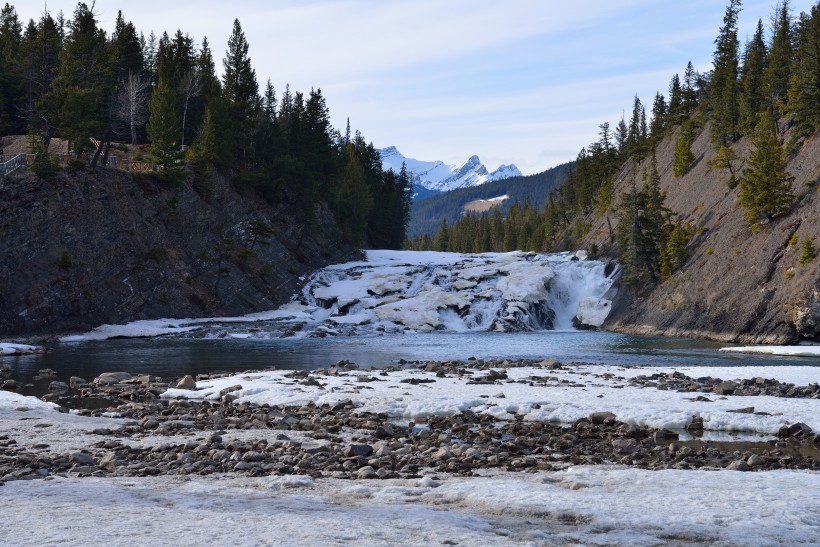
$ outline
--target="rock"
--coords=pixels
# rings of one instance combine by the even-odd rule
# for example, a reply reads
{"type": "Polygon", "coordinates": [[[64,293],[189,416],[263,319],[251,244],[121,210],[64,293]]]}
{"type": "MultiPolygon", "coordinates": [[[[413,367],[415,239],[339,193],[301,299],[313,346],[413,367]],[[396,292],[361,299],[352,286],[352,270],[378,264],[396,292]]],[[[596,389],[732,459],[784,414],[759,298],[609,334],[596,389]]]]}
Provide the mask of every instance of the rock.
{"type": "Polygon", "coordinates": [[[380,439],[391,438],[395,435],[393,428],[389,425],[385,424],[386,425],[381,425],[376,429],[375,436],[380,439]]]}
{"type": "Polygon", "coordinates": [[[77,387],[88,383],[86,380],[80,377],[75,376],[71,376],[69,380],[69,385],[73,387],[77,387]]]}
{"type": "Polygon", "coordinates": [[[220,397],[224,397],[224,396],[236,391],[239,391],[243,389],[241,385],[237,384],[223,389],[219,392],[220,397]]]}
{"type": "Polygon", "coordinates": [[[807,424],[800,422],[790,425],[789,428],[789,432],[790,436],[799,437],[806,437],[811,436],[812,430],[807,424]]]}
{"type": "Polygon", "coordinates": [[[746,461],[747,465],[751,467],[758,467],[766,464],[766,459],[756,454],[752,454],[746,461]]]}
{"type": "Polygon", "coordinates": [[[370,457],[373,453],[373,448],[371,445],[361,444],[352,444],[345,448],[343,452],[343,455],[348,458],[353,457],[370,457]]]}
{"type": "Polygon", "coordinates": [[[680,436],[676,433],[671,431],[665,430],[660,430],[653,433],[653,439],[655,443],[659,445],[666,444],[667,441],[673,440],[677,440],[680,436]]]}
{"type": "Polygon", "coordinates": [[[93,457],[89,454],[82,452],[75,452],[70,455],[69,459],[71,462],[81,466],[86,466],[93,465],[94,463],[93,457]]]}
{"type": "Polygon", "coordinates": [[[180,379],[176,385],[176,389],[181,389],[192,390],[196,389],[196,383],[191,375],[186,375],[181,379],[180,379]]]}
{"type": "Polygon", "coordinates": [[[806,339],[820,340],[820,300],[811,303],[807,306],[799,309],[795,312],[794,319],[795,328],[799,336],[806,339]]]}
{"type": "Polygon", "coordinates": [[[157,420],[149,416],[140,421],[139,424],[142,428],[147,429],[152,429],[156,428],[160,425],[157,420]]]}
{"type": "Polygon", "coordinates": [[[734,393],[738,386],[735,382],[730,381],[726,381],[718,384],[714,386],[713,391],[718,395],[731,395],[734,393]]]}
{"type": "Polygon", "coordinates": [[[611,412],[594,412],[588,416],[589,421],[594,424],[598,424],[613,423],[616,419],[616,415],[611,412]]]}
{"type": "Polygon", "coordinates": [[[731,413],[752,414],[754,413],[754,407],[746,407],[742,408],[733,410],[727,410],[727,412],[731,413]]]}
{"type": "Polygon", "coordinates": [[[357,470],[356,475],[358,479],[372,479],[379,478],[375,470],[372,466],[366,466],[357,470]]]}
{"type": "Polygon", "coordinates": [[[64,382],[58,381],[51,381],[48,388],[50,393],[64,392],[69,390],[69,385],[64,382]]]}
{"type": "Polygon", "coordinates": [[[725,469],[731,470],[742,471],[749,471],[750,469],[749,465],[745,461],[741,460],[737,460],[730,463],[725,469]]]}
{"type": "Polygon", "coordinates": [[[113,373],[104,373],[100,375],[94,380],[94,384],[101,385],[110,385],[119,383],[127,381],[132,379],[133,377],[130,373],[124,372],[115,372],[113,373]]]}
{"type": "Polygon", "coordinates": [[[611,445],[615,451],[621,454],[630,454],[634,452],[638,449],[638,444],[636,440],[632,439],[627,439],[619,438],[611,441],[611,445]]]}
{"type": "Polygon", "coordinates": [[[545,359],[539,363],[539,367],[553,370],[557,370],[563,368],[562,364],[560,361],[552,359],[545,359]]]}

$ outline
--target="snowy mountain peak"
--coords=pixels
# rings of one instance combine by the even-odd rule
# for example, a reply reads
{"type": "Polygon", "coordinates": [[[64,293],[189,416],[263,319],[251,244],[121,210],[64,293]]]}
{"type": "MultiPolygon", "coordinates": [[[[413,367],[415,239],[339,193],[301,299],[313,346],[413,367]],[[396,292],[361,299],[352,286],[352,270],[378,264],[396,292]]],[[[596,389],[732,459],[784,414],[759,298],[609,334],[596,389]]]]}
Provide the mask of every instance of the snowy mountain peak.
{"type": "Polygon", "coordinates": [[[405,163],[414,183],[430,190],[439,191],[448,191],[460,188],[479,185],[484,183],[522,175],[515,165],[502,165],[490,174],[477,155],[473,155],[461,166],[448,165],[441,161],[425,161],[403,156],[394,145],[379,150],[385,170],[392,169],[397,173],[401,168],[401,164],[405,163]]]}

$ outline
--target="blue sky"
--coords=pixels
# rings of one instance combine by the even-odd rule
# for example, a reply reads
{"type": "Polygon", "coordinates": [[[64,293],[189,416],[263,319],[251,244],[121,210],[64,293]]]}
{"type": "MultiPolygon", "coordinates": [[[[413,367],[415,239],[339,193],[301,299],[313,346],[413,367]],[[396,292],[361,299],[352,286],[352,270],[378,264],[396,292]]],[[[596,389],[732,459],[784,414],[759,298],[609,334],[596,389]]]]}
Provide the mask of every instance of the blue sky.
{"type": "MultiPolygon", "coordinates": [[[[614,126],[626,110],[627,119],[636,92],[649,111],[656,91],[666,92],[671,75],[682,72],[690,59],[698,70],[709,71],[716,37],[728,0],[587,0],[583,2],[534,0],[402,0],[222,1],[96,0],[101,27],[111,32],[118,8],[142,32],[173,33],[179,28],[193,37],[197,44],[207,35],[219,71],[234,17],[240,20],[250,46],[249,52],[261,87],[269,77],[279,94],[288,82],[293,90],[323,89],[335,127],[343,128],[347,119],[379,148],[394,145],[408,157],[459,164],[476,153],[491,170],[503,163],[514,163],[527,175],[575,158],[581,147],[596,139],[599,124],[607,120],[614,126]]],[[[759,17],[768,25],[776,1],[745,1],[740,16],[740,42],[752,35],[759,17]]],[[[13,2],[22,20],[37,18],[44,8],[29,0],[13,2]]],[[[48,10],[71,17],[76,1],[49,0],[48,10]]],[[[793,14],[809,10],[817,0],[790,0],[793,14]]]]}

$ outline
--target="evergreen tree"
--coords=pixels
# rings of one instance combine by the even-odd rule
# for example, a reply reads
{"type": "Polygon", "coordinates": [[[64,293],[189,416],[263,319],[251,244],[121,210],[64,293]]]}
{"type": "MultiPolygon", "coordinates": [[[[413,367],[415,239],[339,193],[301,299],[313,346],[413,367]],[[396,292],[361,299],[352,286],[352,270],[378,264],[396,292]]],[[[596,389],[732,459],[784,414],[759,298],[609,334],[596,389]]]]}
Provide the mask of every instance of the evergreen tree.
{"type": "Polygon", "coordinates": [[[239,20],[235,19],[233,25],[233,30],[228,42],[228,47],[223,63],[224,72],[222,78],[224,95],[233,106],[239,121],[243,123],[253,118],[259,107],[258,85],[255,71],[252,67],[251,60],[248,55],[249,45],[241,28],[239,20]]]}
{"type": "Polygon", "coordinates": [[[698,104],[696,85],[697,81],[697,75],[691,61],[689,61],[685,70],[684,75],[682,95],[684,115],[688,117],[695,109],[698,104]]]}
{"type": "Polygon", "coordinates": [[[197,138],[187,152],[187,156],[190,162],[197,165],[208,167],[212,166],[218,161],[217,136],[217,132],[216,127],[211,109],[207,107],[197,138]]]}
{"type": "Polygon", "coordinates": [[[449,229],[447,223],[446,218],[442,218],[442,220],[438,231],[434,237],[432,243],[432,249],[436,251],[443,252],[448,251],[448,235],[449,229]]]}
{"type": "Polygon", "coordinates": [[[665,244],[661,250],[660,261],[661,278],[665,280],[669,278],[684,265],[689,256],[688,251],[686,247],[692,237],[692,227],[687,223],[683,223],[679,221],[675,223],[671,231],[665,244]]]}
{"type": "Polygon", "coordinates": [[[768,64],[764,77],[764,84],[769,103],[780,113],[784,112],[790,78],[792,58],[794,54],[792,42],[792,36],[789,9],[789,0],[782,0],[777,7],[774,25],[774,30],[768,64]]]}
{"type": "Polygon", "coordinates": [[[615,137],[615,145],[617,152],[619,158],[623,158],[627,151],[629,140],[629,132],[624,118],[622,118],[616,126],[615,137]]]}
{"type": "Polygon", "coordinates": [[[675,177],[680,177],[686,174],[689,170],[694,162],[695,158],[691,148],[694,138],[694,132],[691,121],[688,120],[681,125],[680,133],[675,145],[672,169],[675,177]]]}
{"type": "Polygon", "coordinates": [[[19,130],[21,125],[16,107],[23,91],[20,86],[20,69],[18,59],[23,43],[23,28],[14,7],[6,3],[0,12],[0,131],[4,134],[13,130],[19,130]]]}
{"type": "Polygon", "coordinates": [[[714,55],[714,68],[710,88],[710,98],[712,109],[712,128],[711,141],[714,148],[729,144],[735,141],[737,137],[737,127],[739,115],[738,96],[738,53],[737,20],[740,9],[740,0],[730,0],[723,19],[724,23],[715,42],[716,48],[714,55]]]}
{"type": "Polygon", "coordinates": [[[788,212],[793,202],[793,198],[791,186],[793,178],[787,171],[783,151],[778,141],[773,117],[768,114],[761,114],[753,143],[755,148],[748,158],[748,167],[744,170],[740,185],[739,203],[745,210],[744,215],[750,224],[755,223],[763,219],[770,220],[781,214],[788,212]]]}
{"type": "Polygon", "coordinates": [[[641,159],[645,153],[645,139],[647,131],[646,129],[645,110],[638,96],[634,95],[633,108],[628,128],[627,143],[626,149],[629,156],[634,159],[641,159]]]}
{"type": "Polygon", "coordinates": [[[50,92],[59,64],[59,57],[62,46],[61,34],[56,22],[47,12],[42,17],[36,26],[27,30],[22,55],[22,83],[24,88],[25,98],[22,102],[24,119],[27,123],[28,134],[37,134],[41,140],[38,146],[46,150],[55,127],[52,112],[49,112],[45,99],[50,92]]]}
{"type": "Polygon", "coordinates": [[[740,83],[740,97],[738,130],[742,134],[747,135],[753,132],[758,113],[765,109],[767,103],[763,83],[764,74],[767,64],[767,52],[763,37],[763,26],[762,21],[758,20],[757,28],[751,41],[746,45],[740,83]]]}
{"type": "Polygon", "coordinates": [[[258,85],[255,71],[252,67],[251,60],[248,55],[249,45],[242,30],[239,20],[235,19],[233,25],[233,30],[228,42],[228,47],[223,63],[224,70],[222,79],[224,96],[230,106],[230,115],[231,124],[225,128],[225,144],[234,147],[232,156],[238,158],[245,167],[250,166],[253,160],[250,156],[251,146],[250,137],[254,120],[261,107],[258,85]]]}
{"type": "Polygon", "coordinates": [[[806,236],[803,242],[801,254],[799,258],[799,262],[802,267],[814,260],[817,256],[817,252],[815,248],[812,240],[810,237],[806,236]]]}
{"type": "Polygon", "coordinates": [[[669,85],[669,103],[667,111],[668,114],[667,119],[668,125],[674,125],[679,123],[684,119],[683,106],[683,98],[680,80],[678,74],[674,74],[669,85]]]}
{"type": "Polygon", "coordinates": [[[175,108],[175,94],[169,85],[161,80],[154,91],[149,109],[150,113],[147,129],[149,138],[151,142],[151,154],[162,173],[172,178],[181,175],[183,167],[181,150],[178,141],[180,133],[180,127],[175,108]]]}
{"type": "Polygon", "coordinates": [[[820,128],[820,5],[814,5],[810,15],[802,17],[798,35],[798,46],[796,52],[796,57],[789,84],[788,98],[789,110],[795,119],[797,127],[793,134],[794,139],[808,135],[820,128]]]}
{"type": "Polygon", "coordinates": [[[75,151],[82,152],[91,149],[90,136],[102,138],[102,133],[108,126],[108,117],[111,113],[113,85],[108,45],[105,32],[97,27],[96,15],[83,3],[79,3],[68,26],[69,30],[60,54],[60,64],[48,99],[52,118],[56,120],[60,135],[68,140],[75,151]]]}
{"type": "Polygon", "coordinates": [[[655,97],[652,112],[652,118],[649,130],[650,137],[652,148],[660,142],[665,134],[666,128],[666,123],[668,116],[668,109],[663,95],[658,92],[655,97]]]}
{"type": "Polygon", "coordinates": [[[711,169],[724,169],[728,170],[730,175],[727,181],[727,185],[730,189],[734,189],[738,183],[737,178],[733,163],[738,158],[733,148],[725,145],[719,148],[711,160],[708,161],[708,164],[711,169]]]}

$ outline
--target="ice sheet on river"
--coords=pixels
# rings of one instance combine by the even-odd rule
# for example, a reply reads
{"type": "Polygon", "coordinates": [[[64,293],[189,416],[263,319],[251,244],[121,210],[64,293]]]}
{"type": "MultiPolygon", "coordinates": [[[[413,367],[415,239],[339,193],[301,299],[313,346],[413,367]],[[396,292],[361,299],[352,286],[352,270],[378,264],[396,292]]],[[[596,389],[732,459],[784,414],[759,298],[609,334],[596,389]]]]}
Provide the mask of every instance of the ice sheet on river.
{"type": "Polygon", "coordinates": [[[610,291],[614,280],[613,271],[604,262],[587,260],[584,252],[546,255],[526,252],[468,254],[404,251],[367,251],[367,260],[330,266],[314,274],[293,301],[279,309],[247,316],[198,319],[164,319],[134,322],[127,325],[103,325],[86,334],[66,337],[61,341],[77,341],[123,337],[145,337],[171,334],[212,338],[217,337],[257,338],[292,336],[322,336],[340,334],[358,334],[445,331],[521,331],[549,329],[570,329],[579,319],[585,326],[599,327],[610,310],[610,291]]]}

